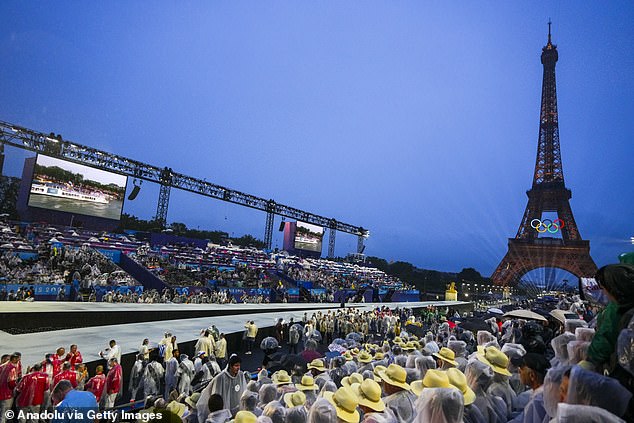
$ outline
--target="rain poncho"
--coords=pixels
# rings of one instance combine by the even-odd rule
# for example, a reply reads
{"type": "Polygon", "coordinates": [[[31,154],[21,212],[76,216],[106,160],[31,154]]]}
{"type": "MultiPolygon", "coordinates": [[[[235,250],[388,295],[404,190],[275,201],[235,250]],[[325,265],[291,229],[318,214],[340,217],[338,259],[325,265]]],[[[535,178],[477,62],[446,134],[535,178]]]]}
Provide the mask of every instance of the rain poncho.
{"type": "MultiPolygon", "coordinates": [[[[223,423],[228,421],[231,419],[231,415],[230,411],[226,409],[223,409],[209,414],[203,422],[212,423],[223,423]]],[[[199,420],[200,422],[200,418],[199,416],[199,420]]]]}
{"type": "Polygon", "coordinates": [[[286,408],[278,401],[272,401],[264,407],[262,415],[270,417],[273,423],[285,423],[286,413],[286,408]]]}
{"type": "Polygon", "coordinates": [[[476,393],[476,399],[473,405],[478,408],[485,418],[487,422],[505,422],[506,411],[506,406],[503,401],[494,397],[487,393],[487,391],[493,379],[493,371],[490,366],[476,359],[472,359],[467,363],[465,374],[469,386],[476,393]]]}
{"type": "Polygon", "coordinates": [[[468,359],[467,361],[466,355],[467,357],[466,342],[463,341],[451,340],[447,342],[447,347],[452,350],[455,354],[455,360],[458,364],[458,369],[464,372],[468,359]]]}
{"type": "Polygon", "coordinates": [[[567,346],[569,362],[572,365],[577,364],[587,358],[587,352],[590,342],[584,341],[571,341],[567,346]]]}
{"type": "Polygon", "coordinates": [[[257,406],[258,402],[258,398],[257,394],[251,391],[247,390],[242,395],[240,399],[240,410],[249,411],[253,413],[254,415],[259,416],[262,414],[262,410],[257,406]]]}
{"type": "Polygon", "coordinates": [[[487,421],[478,408],[472,404],[468,404],[470,405],[465,406],[463,412],[463,417],[464,423],[487,423],[487,421]]]}
{"type": "Polygon", "coordinates": [[[591,342],[595,334],[595,330],[591,328],[582,327],[578,327],[575,331],[575,337],[580,341],[584,341],[591,342]]]}
{"type": "Polygon", "coordinates": [[[144,370],[143,377],[143,381],[144,397],[158,395],[160,391],[161,381],[164,375],[163,367],[157,361],[152,361],[147,364],[144,370]]]}
{"type": "Polygon", "coordinates": [[[567,365],[569,361],[567,345],[569,342],[576,341],[575,335],[569,332],[564,332],[564,333],[552,339],[551,343],[555,356],[551,361],[551,366],[556,367],[559,365],[567,365]]]}
{"type": "Polygon", "coordinates": [[[218,394],[224,399],[224,407],[229,410],[234,414],[238,411],[240,404],[240,399],[242,394],[246,389],[248,378],[244,371],[238,371],[236,375],[232,377],[228,366],[220,373],[204,388],[196,405],[199,422],[203,423],[209,413],[208,403],[209,397],[213,394],[218,394]]]}
{"type": "Polygon", "coordinates": [[[578,366],[572,368],[569,382],[566,403],[573,404],[590,405],[603,408],[618,416],[622,416],[626,410],[632,394],[615,379],[585,370],[578,366]]]}
{"type": "Polygon", "coordinates": [[[312,405],[308,414],[308,423],[338,423],[338,418],[336,414],[336,410],[332,404],[327,400],[323,398],[318,398],[313,405],[312,405]]]}
{"type": "Polygon", "coordinates": [[[617,356],[618,364],[631,375],[634,375],[634,318],[632,318],[626,327],[620,333],[617,340],[616,352],[617,356]]]}
{"type": "Polygon", "coordinates": [[[531,391],[531,396],[522,413],[509,423],[540,423],[547,419],[547,414],[544,407],[543,390],[543,386],[531,391]]]}
{"type": "Polygon", "coordinates": [[[410,423],[413,421],[415,413],[414,408],[414,403],[416,400],[416,396],[411,392],[406,390],[402,390],[382,399],[385,404],[395,416],[399,423],[410,423]]]}
{"type": "Polygon", "coordinates": [[[558,406],[557,416],[558,415],[557,421],[560,423],[625,423],[625,421],[606,410],[600,407],[581,405],[573,405],[564,403],[560,403],[558,406]]]}
{"type": "Polygon", "coordinates": [[[566,319],[564,324],[564,328],[565,332],[569,332],[574,334],[577,328],[585,328],[588,326],[586,322],[582,320],[578,319],[566,319]]]}
{"type": "Polygon", "coordinates": [[[303,406],[296,406],[291,408],[287,410],[286,415],[286,423],[306,423],[308,415],[306,408],[302,405],[303,406]]]}
{"type": "Polygon", "coordinates": [[[263,408],[270,402],[275,400],[277,396],[277,389],[275,385],[271,384],[265,384],[260,387],[258,395],[259,397],[259,402],[258,407],[263,408]]]}
{"type": "Polygon", "coordinates": [[[425,376],[427,370],[436,368],[436,362],[432,357],[422,356],[421,357],[417,357],[415,361],[416,367],[419,371],[421,381],[425,376]]]}
{"type": "Polygon", "coordinates": [[[178,360],[173,356],[168,360],[166,361],[165,372],[165,398],[167,398],[172,389],[176,388],[177,378],[177,373],[179,365],[178,360]]]}
{"type": "Polygon", "coordinates": [[[493,341],[497,341],[495,337],[490,332],[479,330],[481,331],[477,331],[477,343],[479,346],[483,346],[488,343],[493,341]]]}
{"type": "Polygon", "coordinates": [[[463,396],[461,392],[454,388],[427,388],[422,391],[420,396],[416,401],[416,416],[414,420],[415,423],[425,423],[429,422],[438,423],[463,423],[463,396]]]}
{"type": "Polygon", "coordinates": [[[559,404],[560,396],[560,386],[565,373],[572,367],[569,366],[562,366],[549,369],[544,379],[543,388],[544,407],[550,419],[556,418],[557,406],[559,404]]]}
{"type": "Polygon", "coordinates": [[[362,423],[397,423],[395,416],[387,409],[383,412],[372,412],[364,414],[361,420],[362,423]]]}
{"type": "Polygon", "coordinates": [[[320,396],[322,396],[323,397],[325,392],[336,392],[337,388],[337,385],[332,381],[329,381],[325,382],[321,390],[320,391],[320,396]]]}
{"type": "Polygon", "coordinates": [[[517,402],[517,395],[511,386],[509,381],[511,377],[494,372],[493,381],[487,389],[487,393],[491,395],[496,396],[502,399],[506,405],[507,408],[506,413],[506,418],[509,419],[512,417],[513,409],[517,402]]]}
{"type": "Polygon", "coordinates": [[[189,395],[192,393],[191,382],[193,378],[194,374],[194,365],[192,361],[188,359],[188,356],[183,354],[181,357],[181,362],[176,373],[178,381],[178,393],[183,394],[189,395]]]}
{"type": "Polygon", "coordinates": [[[134,364],[131,371],[130,375],[129,384],[129,390],[131,399],[136,399],[136,396],[139,389],[142,388],[143,382],[143,375],[144,371],[143,366],[143,361],[137,359],[134,364]]]}

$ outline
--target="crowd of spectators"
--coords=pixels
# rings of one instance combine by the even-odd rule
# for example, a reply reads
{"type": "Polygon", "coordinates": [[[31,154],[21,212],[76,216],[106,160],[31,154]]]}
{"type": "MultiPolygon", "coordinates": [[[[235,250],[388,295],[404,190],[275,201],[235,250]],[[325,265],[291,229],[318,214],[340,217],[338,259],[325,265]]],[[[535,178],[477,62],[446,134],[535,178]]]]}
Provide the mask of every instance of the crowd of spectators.
{"type": "Polygon", "coordinates": [[[343,289],[358,289],[362,287],[373,288],[383,288],[401,290],[413,289],[412,287],[376,268],[364,266],[359,264],[322,259],[304,258],[292,256],[277,256],[277,268],[282,271],[290,278],[296,281],[312,282],[314,288],[325,288],[332,291],[343,289]]]}
{"type": "Polygon", "coordinates": [[[174,245],[151,248],[145,245],[128,255],[170,285],[181,286],[206,286],[209,281],[215,281],[217,285],[229,287],[260,287],[267,282],[268,275],[267,270],[273,268],[273,263],[264,252],[248,248],[226,247],[215,245],[210,245],[205,248],[183,245],[174,245]]]}

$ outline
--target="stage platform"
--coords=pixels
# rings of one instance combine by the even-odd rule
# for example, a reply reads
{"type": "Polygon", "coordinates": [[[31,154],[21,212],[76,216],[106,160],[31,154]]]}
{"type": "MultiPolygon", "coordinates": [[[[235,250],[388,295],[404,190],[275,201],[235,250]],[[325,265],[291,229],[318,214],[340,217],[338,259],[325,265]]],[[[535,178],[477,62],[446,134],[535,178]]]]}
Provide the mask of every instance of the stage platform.
{"type": "MultiPolygon", "coordinates": [[[[278,319],[301,321],[305,312],[310,315],[320,309],[323,313],[331,309],[339,309],[339,304],[327,303],[224,304],[127,304],[48,302],[3,302],[0,312],[0,353],[22,352],[22,365],[26,367],[42,360],[45,353],[53,353],[60,345],[68,349],[71,344],[77,344],[86,363],[96,363],[100,361],[99,352],[108,347],[108,341],[114,338],[121,347],[122,354],[126,355],[124,369],[129,368],[125,364],[130,363],[144,338],[149,338],[151,344],[156,345],[166,330],[176,336],[180,349],[190,355],[193,351],[193,345],[200,335],[200,330],[214,324],[220,331],[228,335],[228,352],[240,351],[241,337],[246,319],[253,320],[260,329],[257,342],[272,332],[272,328],[278,319]],[[31,332],[29,328],[46,327],[47,331],[31,332]],[[16,327],[23,328],[22,333],[16,333],[16,327]]],[[[364,303],[346,304],[347,308],[353,307],[368,310],[382,306],[420,309],[431,305],[466,310],[472,307],[472,303],[458,302],[431,301],[427,302],[384,303],[364,303]]]]}

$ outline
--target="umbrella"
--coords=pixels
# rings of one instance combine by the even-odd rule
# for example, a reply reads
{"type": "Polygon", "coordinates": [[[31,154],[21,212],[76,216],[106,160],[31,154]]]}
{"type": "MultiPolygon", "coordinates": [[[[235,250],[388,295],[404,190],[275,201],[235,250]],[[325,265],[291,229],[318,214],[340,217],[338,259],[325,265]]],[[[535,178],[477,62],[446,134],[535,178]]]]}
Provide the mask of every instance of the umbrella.
{"type": "Polygon", "coordinates": [[[488,313],[493,314],[503,315],[504,313],[505,312],[498,308],[489,308],[487,311],[488,313]]]}
{"type": "Polygon", "coordinates": [[[579,318],[577,314],[568,311],[556,309],[549,312],[550,315],[559,321],[562,325],[565,324],[566,319],[567,320],[573,319],[577,319],[579,318]]]}
{"type": "Polygon", "coordinates": [[[277,348],[279,344],[276,338],[272,337],[265,337],[261,342],[260,347],[262,350],[266,350],[277,349],[277,348]]]}
{"type": "Polygon", "coordinates": [[[462,322],[458,325],[465,330],[471,331],[475,333],[480,330],[489,331],[491,329],[489,325],[481,319],[471,319],[462,322]]]}
{"type": "Polygon", "coordinates": [[[516,310],[510,311],[504,314],[503,317],[512,318],[516,318],[542,321],[546,322],[547,320],[546,318],[530,310],[518,309],[520,310],[516,310]]]}
{"type": "Polygon", "coordinates": [[[360,341],[364,338],[363,337],[360,333],[353,332],[348,334],[347,333],[346,340],[352,340],[356,342],[362,342],[360,341]]]}
{"type": "Polygon", "coordinates": [[[406,330],[409,334],[413,334],[420,338],[424,336],[426,332],[422,326],[419,326],[415,324],[409,324],[405,326],[406,330]]]}
{"type": "Polygon", "coordinates": [[[314,330],[310,332],[307,337],[316,341],[317,342],[321,342],[322,338],[322,337],[321,333],[318,330],[314,330]]]}

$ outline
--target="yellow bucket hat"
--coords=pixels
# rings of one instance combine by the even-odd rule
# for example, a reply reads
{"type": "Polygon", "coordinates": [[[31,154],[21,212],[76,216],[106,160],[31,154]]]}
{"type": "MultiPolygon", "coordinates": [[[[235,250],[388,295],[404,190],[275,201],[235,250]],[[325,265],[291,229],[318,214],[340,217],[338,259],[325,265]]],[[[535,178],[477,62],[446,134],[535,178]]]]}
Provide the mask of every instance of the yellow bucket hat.
{"type": "Polygon", "coordinates": [[[383,381],[391,385],[403,388],[404,389],[409,390],[411,389],[410,385],[406,381],[407,373],[402,367],[398,365],[393,363],[388,366],[387,369],[379,372],[379,375],[383,381]]]}
{"type": "Polygon", "coordinates": [[[463,393],[465,406],[472,404],[476,400],[476,395],[472,389],[468,385],[466,377],[463,372],[456,368],[451,368],[446,371],[447,375],[449,379],[449,383],[455,387],[463,393]]]}
{"type": "Polygon", "coordinates": [[[325,366],[324,361],[320,359],[314,359],[308,364],[307,368],[310,369],[315,369],[324,372],[327,370],[325,366]]]}
{"type": "Polygon", "coordinates": [[[477,356],[479,360],[487,364],[492,368],[494,372],[511,377],[511,373],[507,369],[509,361],[508,356],[500,350],[493,346],[489,346],[483,350],[479,348],[477,356]]]}
{"type": "Polygon", "coordinates": [[[349,387],[354,383],[359,383],[359,384],[363,382],[363,377],[360,373],[356,372],[354,372],[348,376],[344,377],[341,381],[341,385],[344,386],[349,387]]]}
{"type": "Polygon", "coordinates": [[[302,376],[301,382],[295,385],[296,388],[301,391],[314,391],[319,390],[319,387],[315,384],[314,379],[312,376],[308,375],[303,375],[305,376],[302,376]]]}
{"type": "Polygon", "coordinates": [[[280,370],[276,372],[275,372],[272,377],[272,382],[276,385],[292,384],[291,383],[291,379],[286,370],[280,370]]]}
{"type": "Polygon", "coordinates": [[[357,394],[359,405],[367,407],[377,412],[381,412],[385,410],[385,404],[381,398],[382,390],[379,384],[375,381],[371,379],[365,379],[361,384],[357,386],[356,394],[357,394]]]}
{"type": "Polygon", "coordinates": [[[361,363],[368,363],[372,361],[372,355],[370,355],[370,353],[365,350],[362,350],[358,355],[357,357],[357,361],[361,363]]]}
{"type": "Polygon", "coordinates": [[[358,399],[354,391],[348,387],[341,387],[335,392],[325,392],[324,397],[334,405],[338,418],[348,423],[359,423],[360,419],[359,413],[356,409],[358,405],[358,399]]]}
{"type": "Polygon", "coordinates": [[[423,380],[416,381],[411,384],[413,392],[418,396],[421,394],[424,388],[448,388],[451,386],[446,372],[435,369],[428,369],[423,380]]]}
{"type": "Polygon", "coordinates": [[[257,419],[257,416],[253,413],[249,411],[243,410],[242,411],[238,411],[235,417],[234,422],[235,423],[256,423],[257,419]]]}
{"type": "Polygon", "coordinates": [[[454,351],[448,348],[444,347],[443,346],[438,353],[433,353],[432,355],[440,359],[453,365],[454,366],[458,366],[458,364],[455,360],[455,355],[454,351]]]}
{"type": "Polygon", "coordinates": [[[291,392],[285,394],[283,398],[285,403],[288,408],[291,408],[297,406],[304,405],[306,401],[306,396],[303,391],[297,391],[291,392]]]}

